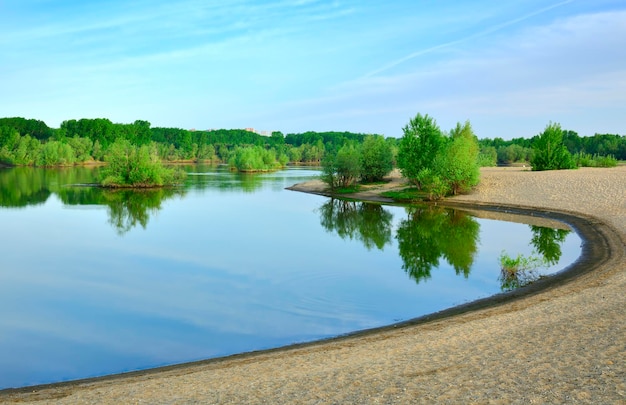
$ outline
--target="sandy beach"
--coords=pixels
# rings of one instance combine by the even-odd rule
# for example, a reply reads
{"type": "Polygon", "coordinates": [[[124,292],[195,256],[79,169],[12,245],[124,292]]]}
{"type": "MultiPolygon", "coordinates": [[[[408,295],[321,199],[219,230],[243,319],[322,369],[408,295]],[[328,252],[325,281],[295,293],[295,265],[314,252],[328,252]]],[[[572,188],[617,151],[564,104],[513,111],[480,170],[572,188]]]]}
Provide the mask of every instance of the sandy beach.
{"type": "MultiPolygon", "coordinates": [[[[448,203],[474,209],[481,206],[517,209],[533,209],[542,215],[563,214],[579,217],[596,232],[594,247],[601,250],[594,261],[579,264],[586,270],[581,274],[529,295],[494,301],[483,305],[406,325],[324,342],[138,373],[50,386],[0,392],[0,403],[119,404],[143,403],[154,404],[346,404],[440,403],[461,404],[557,404],[563,403],[626,404],[626,166],[608,169],[584,168],[566,171],[532,172],[523,168],[486,168],[481,171],[481,184],[470,194],[451,198],[448,203]]],[[[323,184],[312,182],[294,187],[301,191],[323,193],[323,184]]],[[[375,200],[381,189],[366,190],[356,197],[375,200]]],[[[398,179],[386,187],[399,186],[398,179]]]]}

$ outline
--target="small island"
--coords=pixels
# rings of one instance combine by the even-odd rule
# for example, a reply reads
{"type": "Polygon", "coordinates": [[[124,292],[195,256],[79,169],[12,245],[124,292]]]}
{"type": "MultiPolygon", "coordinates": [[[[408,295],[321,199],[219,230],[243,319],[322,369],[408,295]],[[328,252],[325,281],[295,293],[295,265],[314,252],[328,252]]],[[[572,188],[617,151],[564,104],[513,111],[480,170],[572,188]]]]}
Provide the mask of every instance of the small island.
{"type": "Polygon", "coordinates": [[[106,160],[108,164],[103,170],[100,179],[100,185],[109,188],[149,188],[179,185],[183,183],[186,175],[181,169],[164,167],[158,156],[156,148],[145,145],[137,147],[131,144],[128,140],[118,139],[110,147],[106,160]]]}

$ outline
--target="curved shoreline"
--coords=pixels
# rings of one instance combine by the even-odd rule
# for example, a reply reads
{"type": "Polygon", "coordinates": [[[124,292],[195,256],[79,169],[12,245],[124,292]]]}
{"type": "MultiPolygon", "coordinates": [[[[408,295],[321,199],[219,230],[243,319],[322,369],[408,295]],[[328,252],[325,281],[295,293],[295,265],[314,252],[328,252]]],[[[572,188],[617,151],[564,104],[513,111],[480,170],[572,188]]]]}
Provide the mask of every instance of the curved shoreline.
{"type": "MultiPolygon", "coordinates": [[[[422,401],[481,402],[498,398],[503,402],[567,402],[572,399],[578,402],[619,401],[624,399],[624,329],[623,303],[625,237],[623,225],[625,208],[617,199],[618,216],[599,207],[600,215],[592,210],[572,210],[557,201],[542,208],[528,204],[521,198],[510,196],[518,205],[500,196],[501,203],[481,194],[485,190],[479,190],[474,197],[454,198],[445,205],[523,211],[528,208],[543,215],[563,215],[579,232],[599,243],[584,243],[588,252],[559,277],[549,277],[548,284],[540,283],[512,294],[502,294],[400,324],[323,341],[199,362],[94,379],[4,391],[0,392],[0,401],[77,403],[82,402],[116,403],[121,399],[165,403],[184,401],[249,403],[338,402],[418,402],[422,401]],[[602,300],[595,306],[604,316],[589,316],[589,294],[611,297],[607,305],[602,300]],[[602,381],[586,386],[571,379],[590,377],[590,371],[604,369],[602,381]],[[573,329],[584,329],[586,323],[596,324],[596,332],[584,338],[573,329]],[[546,372],[539,365],[556,362],[554,373],[546,372]],[[571,316],[578,313],[584,322],[573,328],[571,316]],[[553,340],[557,323],[564,332],[556,335],[567,342],[553,340]],[[486,352],[498,347],[495,354],[473,353],[481,345],[486,352]],[[559,359],[565,352],[575,355],[573,360],[559,359]],[[597,333],[598,324],[611,333],[597,333]],[[527,364],[519,364],[520,355],[527,360],[527,364]],[[517,381],[501,380],[514,375],[517,381]],[[407,357],[419,364],[406,364],[407,357]],[[596,350],[587,345],[596,342],[596,350]],[[591,267],[588,258],[596,259],[591,267]],[[587,359],[581,367],[580,357],[587,359]],[[537,347],[526,347],[530,341],[537,347]]],[[[626,184],[626,169],[617,173],[617,188],[626,184]]],[[[552,175],[532,177],[544,179],[552,175]]]]}

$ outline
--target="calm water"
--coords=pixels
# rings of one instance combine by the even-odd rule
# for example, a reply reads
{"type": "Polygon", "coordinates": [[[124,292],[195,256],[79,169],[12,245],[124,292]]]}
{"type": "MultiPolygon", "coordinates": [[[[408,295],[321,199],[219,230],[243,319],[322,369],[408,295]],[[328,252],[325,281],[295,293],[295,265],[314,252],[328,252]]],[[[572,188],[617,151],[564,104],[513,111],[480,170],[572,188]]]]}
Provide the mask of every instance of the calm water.
{"type": "Polygon", "coordinates": [[[94,182],[95,168],[50,169],[14,168],[0,171],[0,389],[110,374],[226,355],[330,337],[405,320],[501,292],[505,287],[499,277],[499,256],[503,250],[512,255],[537,253],[554,264],[541,272],[555,272],[574,262],[580,253],[580,238],[571,231],[474,218],[460,211],[375,205],[336,200],[283,189],[319,174],[313,169],[295,168],[269,174],[241,175],[205,166],[193,166],[184,189],[136,192],[104,190],[77,185],[94,182]]]}

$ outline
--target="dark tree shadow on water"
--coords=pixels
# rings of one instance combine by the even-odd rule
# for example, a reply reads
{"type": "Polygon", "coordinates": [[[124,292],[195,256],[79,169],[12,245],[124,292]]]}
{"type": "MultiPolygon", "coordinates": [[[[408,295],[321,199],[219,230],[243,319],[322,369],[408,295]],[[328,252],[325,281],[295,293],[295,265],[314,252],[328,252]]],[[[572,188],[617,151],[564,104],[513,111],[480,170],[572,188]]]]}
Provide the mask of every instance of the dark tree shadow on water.
{"type": "Polygon", "coordinates": [[[391,242],[393,215],[382,206],[377,204],[349,201],[337,199],[331,199],[318,209],[321,224],[327,231],[336,233],[343,239],[359,240],[369,251],[375,247],[381,251],[386,245],[391,242]]]}
{"type": "Polygon", "coordinates": [[[151,215],[156,214],[161,208],[162,202],[173,197],[184,195],[184,191],[179,188],[130,189],[105,189],[98,187],[67,187],[59,193],[62,200],[65,204],[72,206],[83,206],[94,205],[107,207],[109,224],[113,227],[120,236],[125,234],[137,226],[146,228],[151,215]]]}
{"type": "Polygon", "coordinates": [[[561,246],[571,231],[564,229],[556,229],[531,225],[532,238],[531,243],[537,253],[542,256],[545,263],[549,265],[553,265],[558,263],[562,255],[562,250],[561,246]]]}
{"type": "Polygon", "coordinates": [[[455,269],[457,275],[469,276],[476,252],[479,239],[480,224],[471,216],[461,211],[430,206],[423,207],[407,207],[407,219],[401,221],[398,228],[396,237],[398,241],[399,254],[403,262],[403,268],[411,278],[418,283],[431,277],[431,269],[439,267],[442,257],[455,269]]]}

